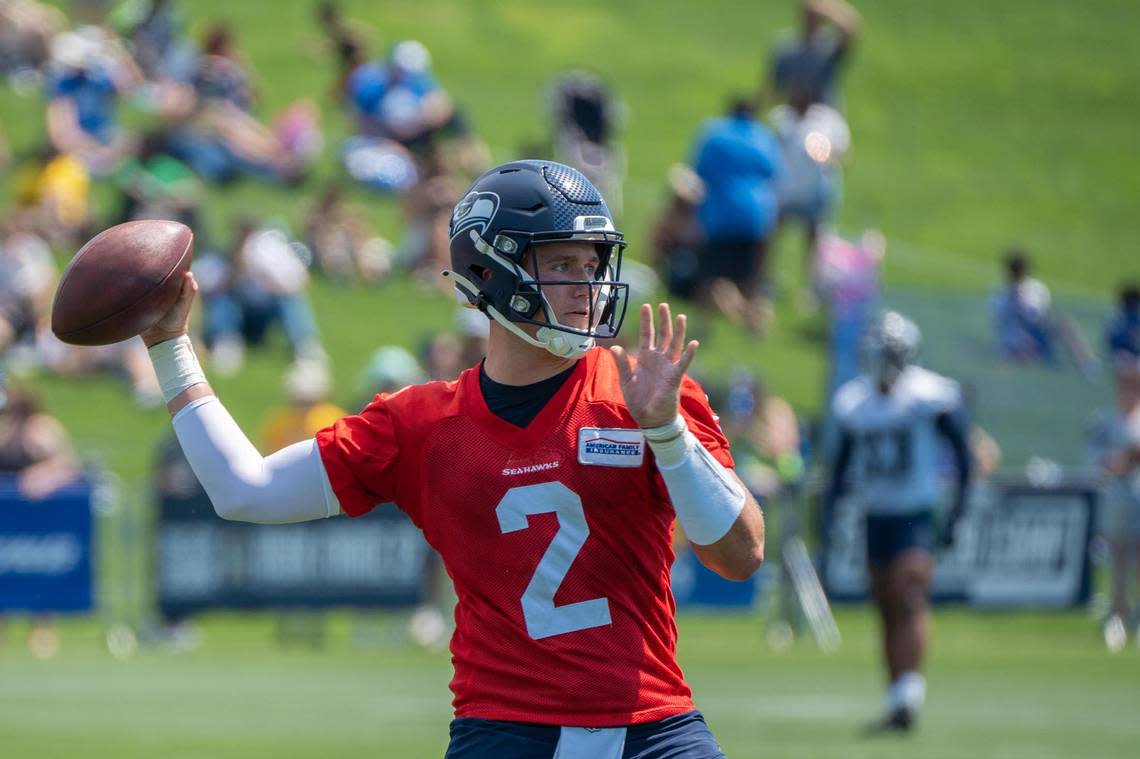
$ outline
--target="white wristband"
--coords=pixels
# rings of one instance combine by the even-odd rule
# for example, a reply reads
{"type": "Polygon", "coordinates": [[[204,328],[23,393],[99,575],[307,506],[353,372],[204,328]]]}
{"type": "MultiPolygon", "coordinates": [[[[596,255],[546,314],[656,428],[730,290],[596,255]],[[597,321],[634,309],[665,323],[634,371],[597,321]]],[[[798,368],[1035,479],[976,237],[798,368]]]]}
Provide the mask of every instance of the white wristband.
{"type": "Polygon", "coordinates": [[[643,428],[642,432],[654,454],[660,468],[674,468],[682,461],[689,451],[693,438],[691,434],[687,435],[688,427],[682,415],[678,414],[675,418],[667,424],[651,428],[643,428]]]}
{"type": "Polygon", "coordinates": [[[164,399],[168,403],[183,391],[195,384],[203,383],[207,381],[196,356],[192,343],[186,334],[176,338],[159,343],[149,348],[148,352],[156,373],[164,399]]]}

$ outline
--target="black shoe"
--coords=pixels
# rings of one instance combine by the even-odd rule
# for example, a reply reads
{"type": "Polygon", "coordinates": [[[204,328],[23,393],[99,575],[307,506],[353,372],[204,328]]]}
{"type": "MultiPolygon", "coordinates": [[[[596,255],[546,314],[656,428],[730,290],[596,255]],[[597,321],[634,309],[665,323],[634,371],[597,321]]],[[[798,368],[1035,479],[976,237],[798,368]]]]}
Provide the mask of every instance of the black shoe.
{"type": "Polygon", "coordinates": [[[912,728],[916,718],[914,711],[908,708],[902,707],[891,711],[879,720],[873,722],[867,726],[864,732],[868,736],[884,735],[894,733],[908,733],[912,728]]]}

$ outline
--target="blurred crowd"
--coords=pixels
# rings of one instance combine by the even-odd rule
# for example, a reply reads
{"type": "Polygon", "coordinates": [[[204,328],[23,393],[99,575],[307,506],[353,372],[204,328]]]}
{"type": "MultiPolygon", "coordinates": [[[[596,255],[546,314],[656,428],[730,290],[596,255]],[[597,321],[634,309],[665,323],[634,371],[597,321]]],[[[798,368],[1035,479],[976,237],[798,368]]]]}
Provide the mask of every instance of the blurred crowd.
{"type": "MultiPolygon", "coordinates": [[[[0,171],[13,188],[12,203],[0,211],[0,365],[7,376],[46,371],[72,377],[106,371],[122,377],[139,406],[157,408],[162,398],[140,340],[97,349],[59,343],[47,326],[58,270],[53,252],[70,254],[99,228],[135,219],[176,218],[196,231],[195,272],[201,287],[201,343],[208,351],[209,371],[223,377],[241,372],[247,355],[279,332],[290,354],[282,391],[289,401],[266,421],[262,441],[267,451],[312,433],[340,414],[362,407],[373,395],[426,379],[451,379],[481,359],[487,320],[461,308],[453,328],[431,336],[415,355],[396,345],[377,346],[353,388],[335,388],[309,288],[315,278],[340,286],[376,286],[391,277],[408,277],[450,295],[439,273],[449,262],[447,227],[450,211],[469,181],[490,163],[490,152],[461,100],[452,96],[427,47],[416,39],[381,42],[370,25],[344,16],[335,2],[323,0],[312,7],[315,40],[307,43],[328,69],[328,91],[306,93],[272,113],[260,98],[258,77],[238,30],[222,20],[189,27],[180,0],[76,0],[68,12],[34,0],[1,0],[0,5],[0,77],[31,106],[42,93],[42,139],[35,145],[8,145],[0,124],[0,171]],[[296,220],[237,215],[225,230],[211,227],[203,204],[239,181],[287,186],[307,200],[296,220]],[[369,192],[400,210],[399,232],[379,229],[377,215],[352,200],[369,192]],[[349,135],[332,145],[323,123],[334,109],[343,115],[349,135]],[[335,154],[336,176],[314,176],[316,162],[335,154]],[[93,199],[98,192],[113,199],[102,214],[93,199]]],[[[841,236],[834,223],[842,198],[843,169],[856,139],[847,124],[841,79],[860,38],[861,16],[843,0],[802,0],[797,26],[780,36],[753,92],[727,97],[724,112],[696,126],[690,149],[668,171],[650,229],[625,231],[646,241],[646,261],[628,266],[636,299],[660,290],[722,315],[758,339],[776,329],[771,259],[778,235],[802,235],[804,252],[797,306],[827,323],[828,394],[860,372],[859,344],[868,323],[881,307],[880,276],[888,241],[877,229],[841,236]]],[[[818,421],[810,423],[744,365],[720,378],[703,378],[733,445],[738,471],[751,489],[768,501],[800,495],[814,462],[826,455],[818,421]]],[[[558,74],[540,95],[547,133],[522,152],[571,164],[593,180],[620,216],[627,161],[621,138],[629,110],[616,90],[599,72],[577,67],[558,74]]],[[[1015,247],[1005,256],[1005,276],[990,300],[995,354],[1012,363],[1074,364],[1088,377],[1098,376],[1104,363],[1051,301],[1048,286],[1032,276],[1032,255],[1015,247]]],[[[1140,358],[1140,299],[1135,285],[1125,285],[1106,339],[1121,401],[1100,430],[1103,472],[1140,503],[1140,401],[1131,389],[1140,358]]],[[[0,465],[19,474],[30,498],[45,488],[41,471],[68,472],[58,455],[75,462],[61,427],[40,412],[26,390],[12,390],[0,415],[0,465]],[[54,454],[40,456],[38,428],[55,430],[54,454]]],[[[1140,564],[1140,524],[1133,524],[1113,543],[1140,564]]],[[[996,444],[990,439],[979,451],[996,468],[996,444]]]]}

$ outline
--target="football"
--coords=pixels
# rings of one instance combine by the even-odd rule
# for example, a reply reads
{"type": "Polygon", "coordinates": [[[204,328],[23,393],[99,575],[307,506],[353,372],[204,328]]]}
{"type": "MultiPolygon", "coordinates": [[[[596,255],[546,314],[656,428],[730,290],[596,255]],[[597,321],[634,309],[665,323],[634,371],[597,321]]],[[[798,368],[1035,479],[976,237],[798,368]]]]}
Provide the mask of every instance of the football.
{"type": "Polygon", "coordinates": [[[142,220],[124,223],[105,230],[90,240],[78,251],[65,270],[57,288],[51,314],[52,331],[61,340],[72,345],[106,345],[128,339],[155,324],[169,309],[178,297],[184,272],[188,269],[192,255],[193,233],[188,227],[175,221],[159,220],[142,220]]]}

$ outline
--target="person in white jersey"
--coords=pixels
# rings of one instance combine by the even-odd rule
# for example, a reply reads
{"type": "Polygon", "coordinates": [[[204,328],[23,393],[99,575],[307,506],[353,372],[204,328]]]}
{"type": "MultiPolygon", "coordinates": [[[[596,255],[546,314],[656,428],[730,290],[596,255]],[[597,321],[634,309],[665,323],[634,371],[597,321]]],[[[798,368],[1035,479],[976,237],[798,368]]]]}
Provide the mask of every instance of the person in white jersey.
{"type": "Polygon", "coordinates": [[[842,385],[834,397],[833,414],[840,436],[823,508],[831,511],[846,492],[865,507],[867,544],[871,596],[879,610],[888,682],[886,715],[871,726],[874,731],[909,731],[926,696],[922,666],[929,636],[929,600],[935,544],[952,545],[956,525],[964,510],[972,460],[961,394],[957,382],[915,365],[921,335],[915,324],[897,312],[887,312],[870,328],[863,344],[864,374],[842,385]],[[940,526],[935,523],[935,506],[942,500],[943,439],[956,461],[957,479],[953,502],[940,526]]]}

